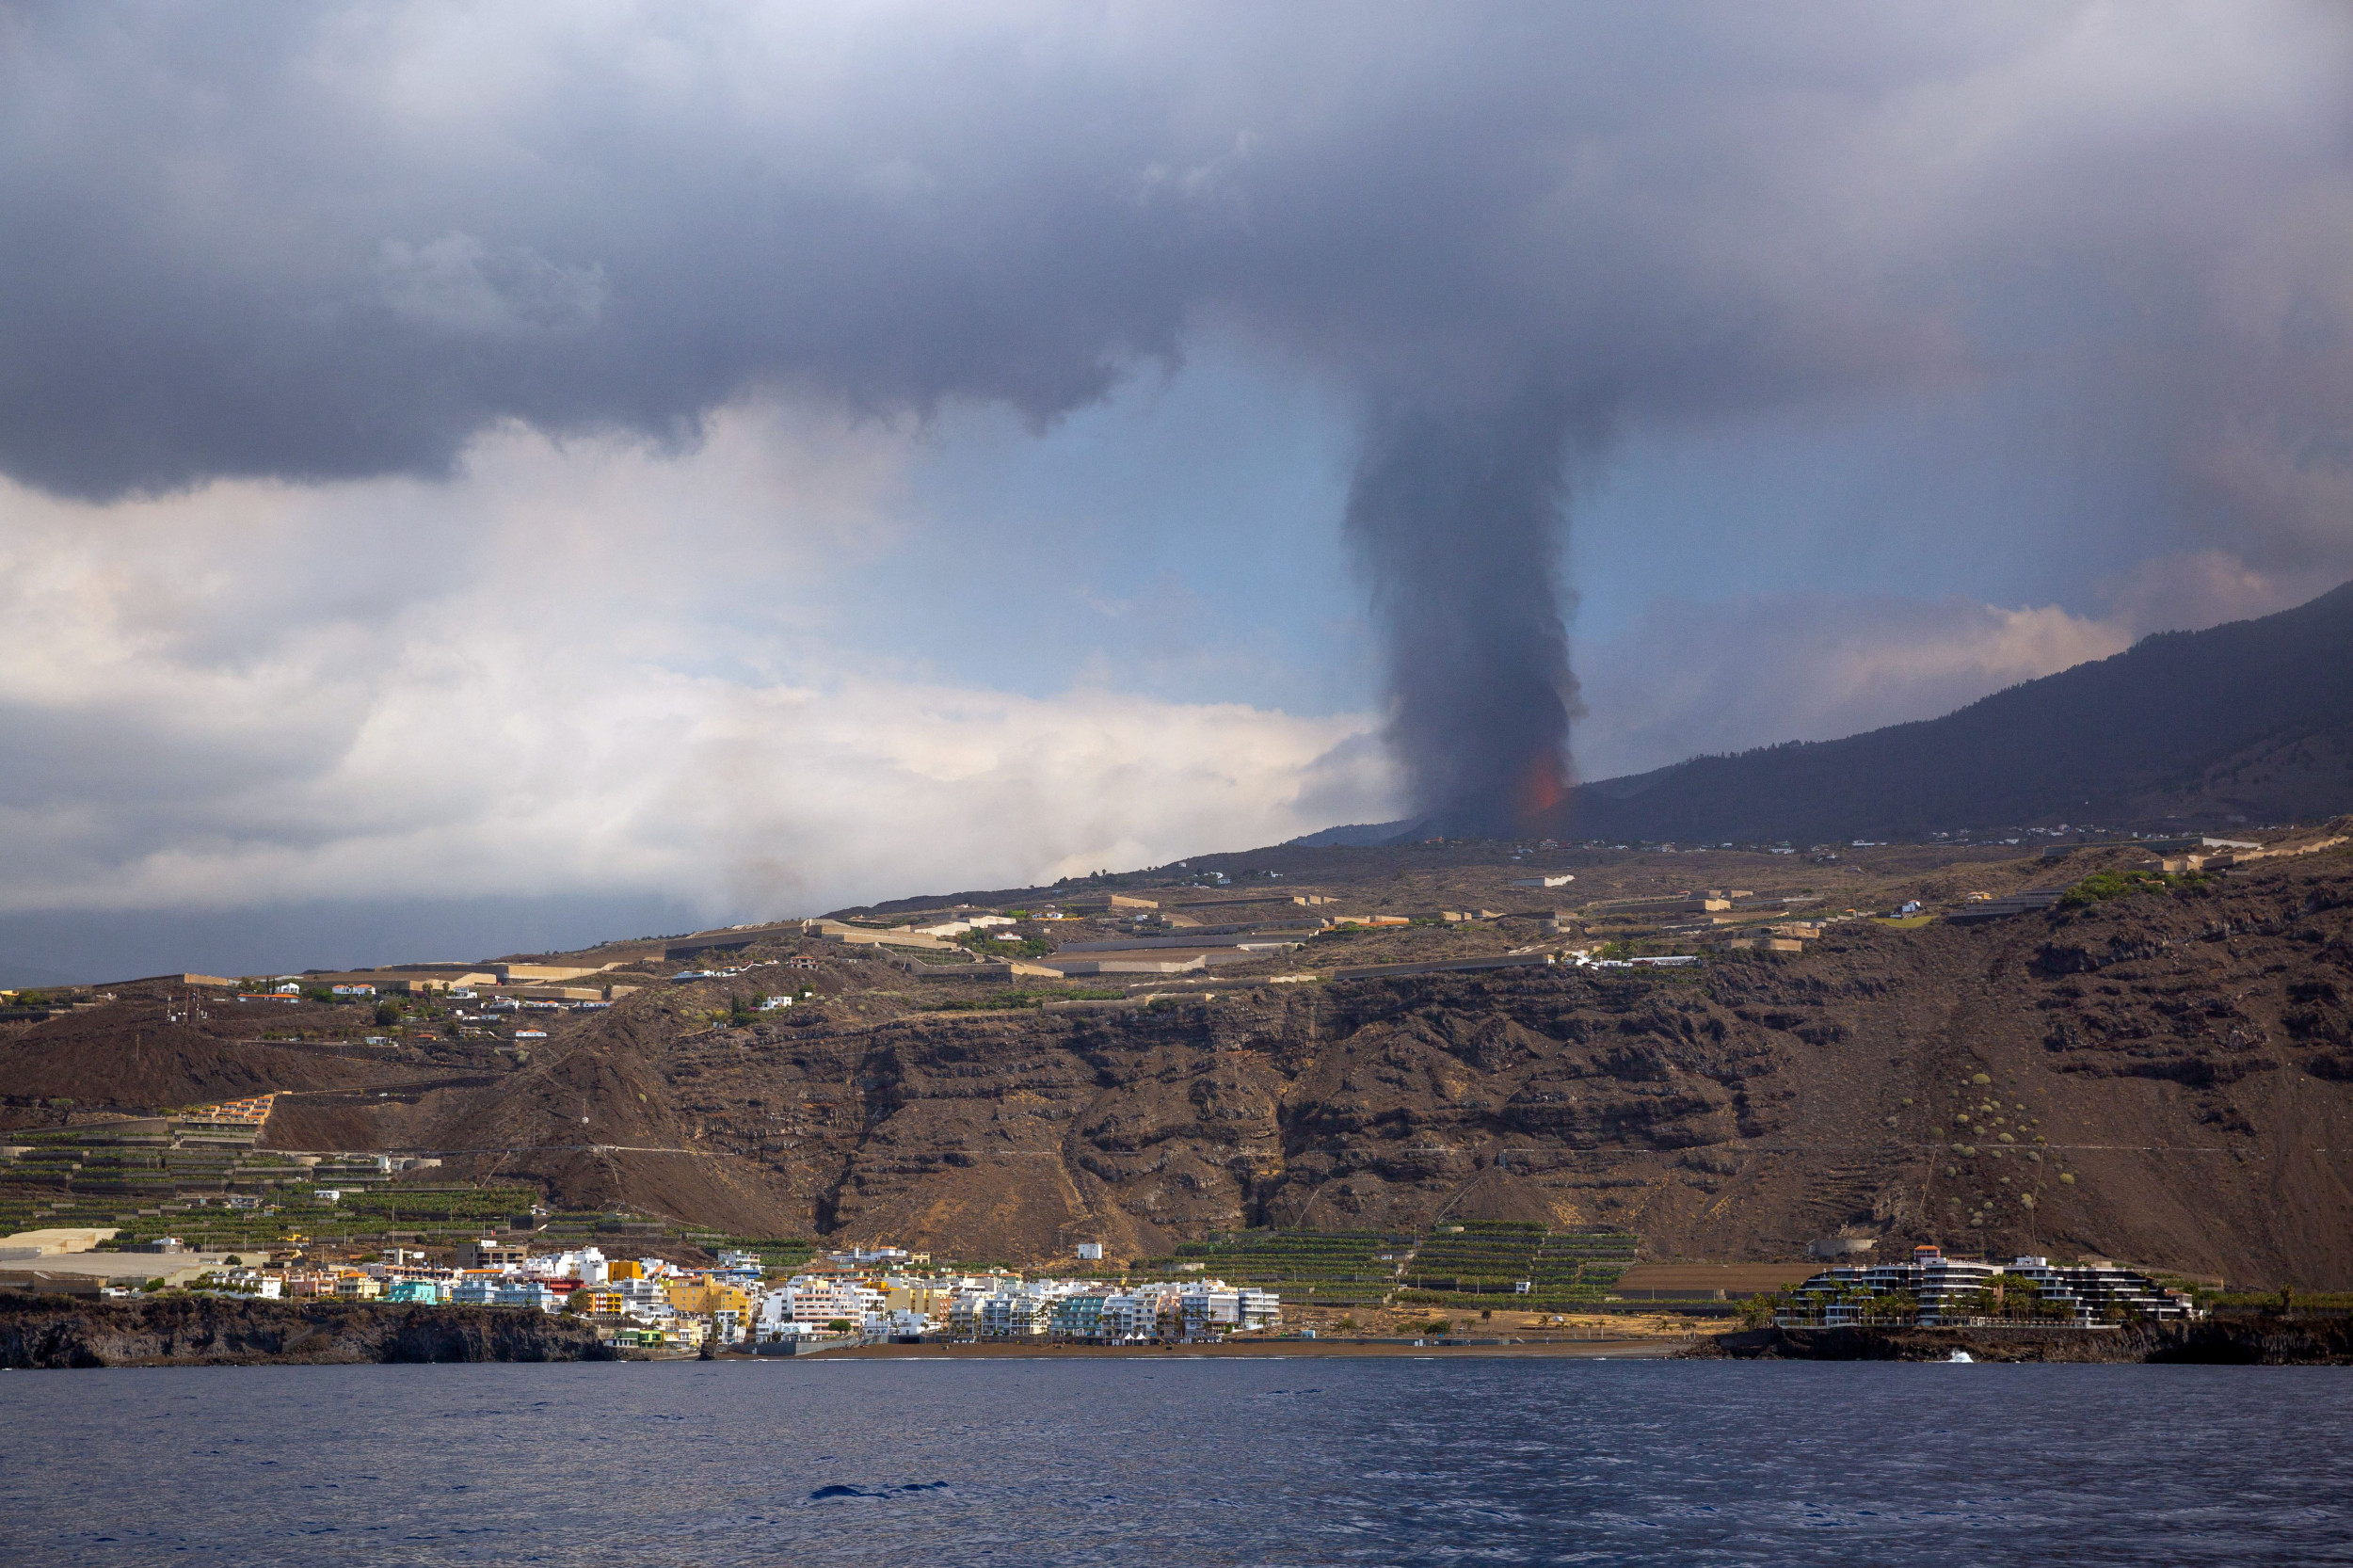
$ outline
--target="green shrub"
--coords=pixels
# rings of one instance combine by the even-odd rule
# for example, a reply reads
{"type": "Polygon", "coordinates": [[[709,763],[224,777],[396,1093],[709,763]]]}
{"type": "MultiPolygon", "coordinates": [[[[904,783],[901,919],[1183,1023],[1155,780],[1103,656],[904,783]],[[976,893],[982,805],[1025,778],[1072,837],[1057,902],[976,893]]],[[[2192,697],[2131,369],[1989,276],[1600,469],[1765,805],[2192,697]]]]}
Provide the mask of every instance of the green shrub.
{"type": "Polygon", "coordinates": [[[2178,887],[2197,886],[2205,880],[2201,874],[2184,875],[2153,872],[2105,870],[2091,873],[2071,888],[2059,902],[2062,908],[2079,908],[2140,892],[2166,891],[2178,887]]]}
{"type": "Polygon", "coordinates": [[[957,945],[984,957],[1007,957],[1028,959],[1042,957],[1052,951],[1049,943],[1039,937],[1026,936],[1016,940],[1004,940],[999,935],[1001,927],[979,929],[960,934],[952,939],[957,945]]]}
{"type": "Polygon", "coordinates": [[[930,1012],[968,1012],[1032,1009],[1048,1000],[1117,1000],[1125,997],[1125,990],[1112,990],[1075,988],[1045,991],[1009,990],[980,998],[953,1000],[927,1005],[919,1010],[930,1012]]]}

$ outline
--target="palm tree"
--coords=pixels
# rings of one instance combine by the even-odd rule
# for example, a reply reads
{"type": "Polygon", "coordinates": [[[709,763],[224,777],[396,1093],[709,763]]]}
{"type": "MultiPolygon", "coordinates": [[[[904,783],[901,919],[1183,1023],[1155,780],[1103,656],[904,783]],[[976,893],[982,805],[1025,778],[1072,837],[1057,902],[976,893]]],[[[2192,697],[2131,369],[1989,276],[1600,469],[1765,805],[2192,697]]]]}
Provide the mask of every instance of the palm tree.
{"type": "Polygon", "coordinates": [[[1913,1326],[1918,1320],[1919,1308],[1916,1297],[1912,1291],[1896,1289],[1879,1295],[1866,1311],[1866,1320],[1893,1326],[1913,1326]]]}

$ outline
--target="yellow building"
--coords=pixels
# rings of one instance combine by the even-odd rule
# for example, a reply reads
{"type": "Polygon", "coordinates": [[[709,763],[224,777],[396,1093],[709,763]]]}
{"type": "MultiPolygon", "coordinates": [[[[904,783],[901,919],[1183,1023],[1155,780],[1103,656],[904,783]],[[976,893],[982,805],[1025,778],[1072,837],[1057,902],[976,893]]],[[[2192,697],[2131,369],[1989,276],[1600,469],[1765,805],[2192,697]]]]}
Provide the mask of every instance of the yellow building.
{"type": "Polygon", "coordinates": [[[725,1310],[733,1310],[749,1318],[751,1307],[749,1292],[739,1285],[713,1281],[698,1276],[688,1276],[671,1281],[667,1288],[668,1299],[673,1308],[681,1313],[699,1316],[725,1310]]]}
{"type": "Polygon", "coordinates": [[[372,1301],[380,1299],[382,1292],[381,1282],[365,1274],[344,1274],[335,1282],[334,1294],[340,1298],[349,1300],[372,1301]]]}
{"type": "Polygon", "coordinates": [[[947,1288],[918,1285],[889,1287],[885,1293],[885,1306],[890,1311],[908,1311],[922,1314],[943,1322],[947,1320],[953,1295],[952,1291],[947,1288]]]}
{"type": "Polygon", "coordinates": [[[627,1297],[618,1291],[591,1289],[587,1295],[586,1312],[592,1316],[619,1316],[625,1313],[627,1306],[627,1297]]]}
{"type": "Polygon", "coordinates": [[[608,1278],[613,1280],[632,1279],[641,1279],[645,1277],[642,1266],[638,1261],[630,1259],[616,1259],[608,1265],[608,1278]]]}

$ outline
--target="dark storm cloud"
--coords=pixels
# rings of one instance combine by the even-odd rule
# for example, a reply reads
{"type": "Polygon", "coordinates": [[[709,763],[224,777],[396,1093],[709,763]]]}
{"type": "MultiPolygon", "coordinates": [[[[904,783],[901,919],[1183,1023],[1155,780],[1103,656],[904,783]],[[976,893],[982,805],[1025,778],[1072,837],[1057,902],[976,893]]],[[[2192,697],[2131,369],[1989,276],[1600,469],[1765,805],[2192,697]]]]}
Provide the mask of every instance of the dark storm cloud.
{"type": "Polygon", "coordinates": [[[883,410],[963,395],[1002,399],[1042,418],[1098,396],[1135,356],[1173,352],[1184,305],[1159,215],[1136,186],[1158,148],[1091,84],[1023,59],[1016,33],[972,38],[927,57],[913,30],[848,40],[833,76],[810,81],[790,49],[743,20],[753,79],[739,79],[719,12],[698,39],[648,23],[605,31],[563,7],[508,20],[422,8],[97,8],[17,16],[8,55],[1,311],[0,462],[42,487],[96,497],[237,472],[317,477],[442,470],[472,432],[505,416],[561,430],[618,426],[689,436],[699,413],[762,385],[802,386],[883,410]]]}
{"type": "Polygon", "coordinates": [[[1362,394],[1369,435],[1349,514],[1391,642],[1396,736],[1424,804],[1496,814],[1560,746],[1571,696],[1554,594],[1563,461],[1617,430],[1973,376],[2011,376],[2064,409],[2101,408],[2102,461],[2141,465],[2203,537],[2252,557],[2348,559],[2353,376],[2347,33],[2342,10],[2291,6],[1782,6],[781,10],[772,8],[82,6],[0,9],[0,468],[41,488],[98,498],[243,473],[308,478],[442,470],[493,421],[690,440],[712,407],[772,388],[890,415],[975,397],[1050,420],[1209,327],[1307,360],[1362,394]]]}

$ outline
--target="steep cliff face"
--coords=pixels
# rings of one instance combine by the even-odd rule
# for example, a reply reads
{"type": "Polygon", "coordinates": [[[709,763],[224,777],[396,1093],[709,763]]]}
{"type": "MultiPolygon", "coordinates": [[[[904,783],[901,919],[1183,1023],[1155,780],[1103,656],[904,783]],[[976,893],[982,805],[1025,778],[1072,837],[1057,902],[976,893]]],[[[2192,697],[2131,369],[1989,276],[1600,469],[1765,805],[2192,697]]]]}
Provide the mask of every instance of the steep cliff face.
{"type": "Polygon", "coordinates": [[[1651,1256],[1782,1257],[1833,1231],[2007,1252],[2105,1253],[2246,1281],[2353,1284],[2353,1192],[2346,1179],[2353,1096],[2353,876],[2317,866],[1974,928],[1846,924],[1796,958],[1723,954],[1696,971],[1636,975],[1553,969],[1234,990],[1116,1012],[844,1016],[808,1007],[792,1023],[673,1034],[616,1016],[468,1113],[466,1137],[553,1148],[503,1157],[502,1173],[538,1175],[572,1202],[631,1202],[749,1228],[893,1239],[972,1256],[1040,1257],[1090,1239],[1130,1256],[1216,1227],[1259,1224],[1416,1228],[1446,1216],[1631,1226],[1651,1256]]]}
{"type": "MultiPolygon", "coordinates": [[[[1834,923],[1801,954],[1716,953],[1695,969],[1648,972],[1535,968],[1300,984],[1270,984],[1276,961],[1142,1008],[955,1012],[1004,995],[977,983],[920,981],[833,945],[777,938],[749,956],[806,955],[815,997],[737,1028],[719,1023],[730,981],[646,988],[609,1012],[559,1022],[522,1067],[423,1048],[376,1066],[281,1045],[214,1042],[161,1063],[132,1002],[91,1014],[64,1046],[50,1023],[0,1043],[48,1094],[95,1096],[140,1063],[142,1096],[184,1103],[215,1082],[311,1073],[264,1136],[280,1147],[393,1147],[442,1154],[447,1176],[536,1180],[567,1208],[635,1208],[748,1234],[888,1239],[970,1259],[1036,1260],[1098,1240],[1112,1256],[1149,1255],[1216,1227],[1419,1227],[1444,1217],[1631,1226],[1650,1256],[1781,1259],[1833,1232],[2006,1253],[2103,1254],[2261,1285],[2353,1288],[2353,851],[2245,867],[2229,877],[1977,926],[1834,923]]],[[[1911,848],[1865,873],[1849,864],[1710,855],[1707,876],[1781,877],[1826,908],[2073,879],[2086,869],[1911,848]]],[[[1279,964],[1314,967],[1530,943],[1542,927],[1526,918],[1326,938],[1279,964]]],[[[1369,852],[1353,897],[1371,906],[1408,877],[1483,877],[1506,890],[1518,864],[1457,867],[1437,852],[1369,852]]],[[[1581,861],[1596,900],[1688,887],[1687,856],[1581,861]]],[[[1334,887],[1345,851],[1317,851],[1315,868],[1334,887]]]]}

